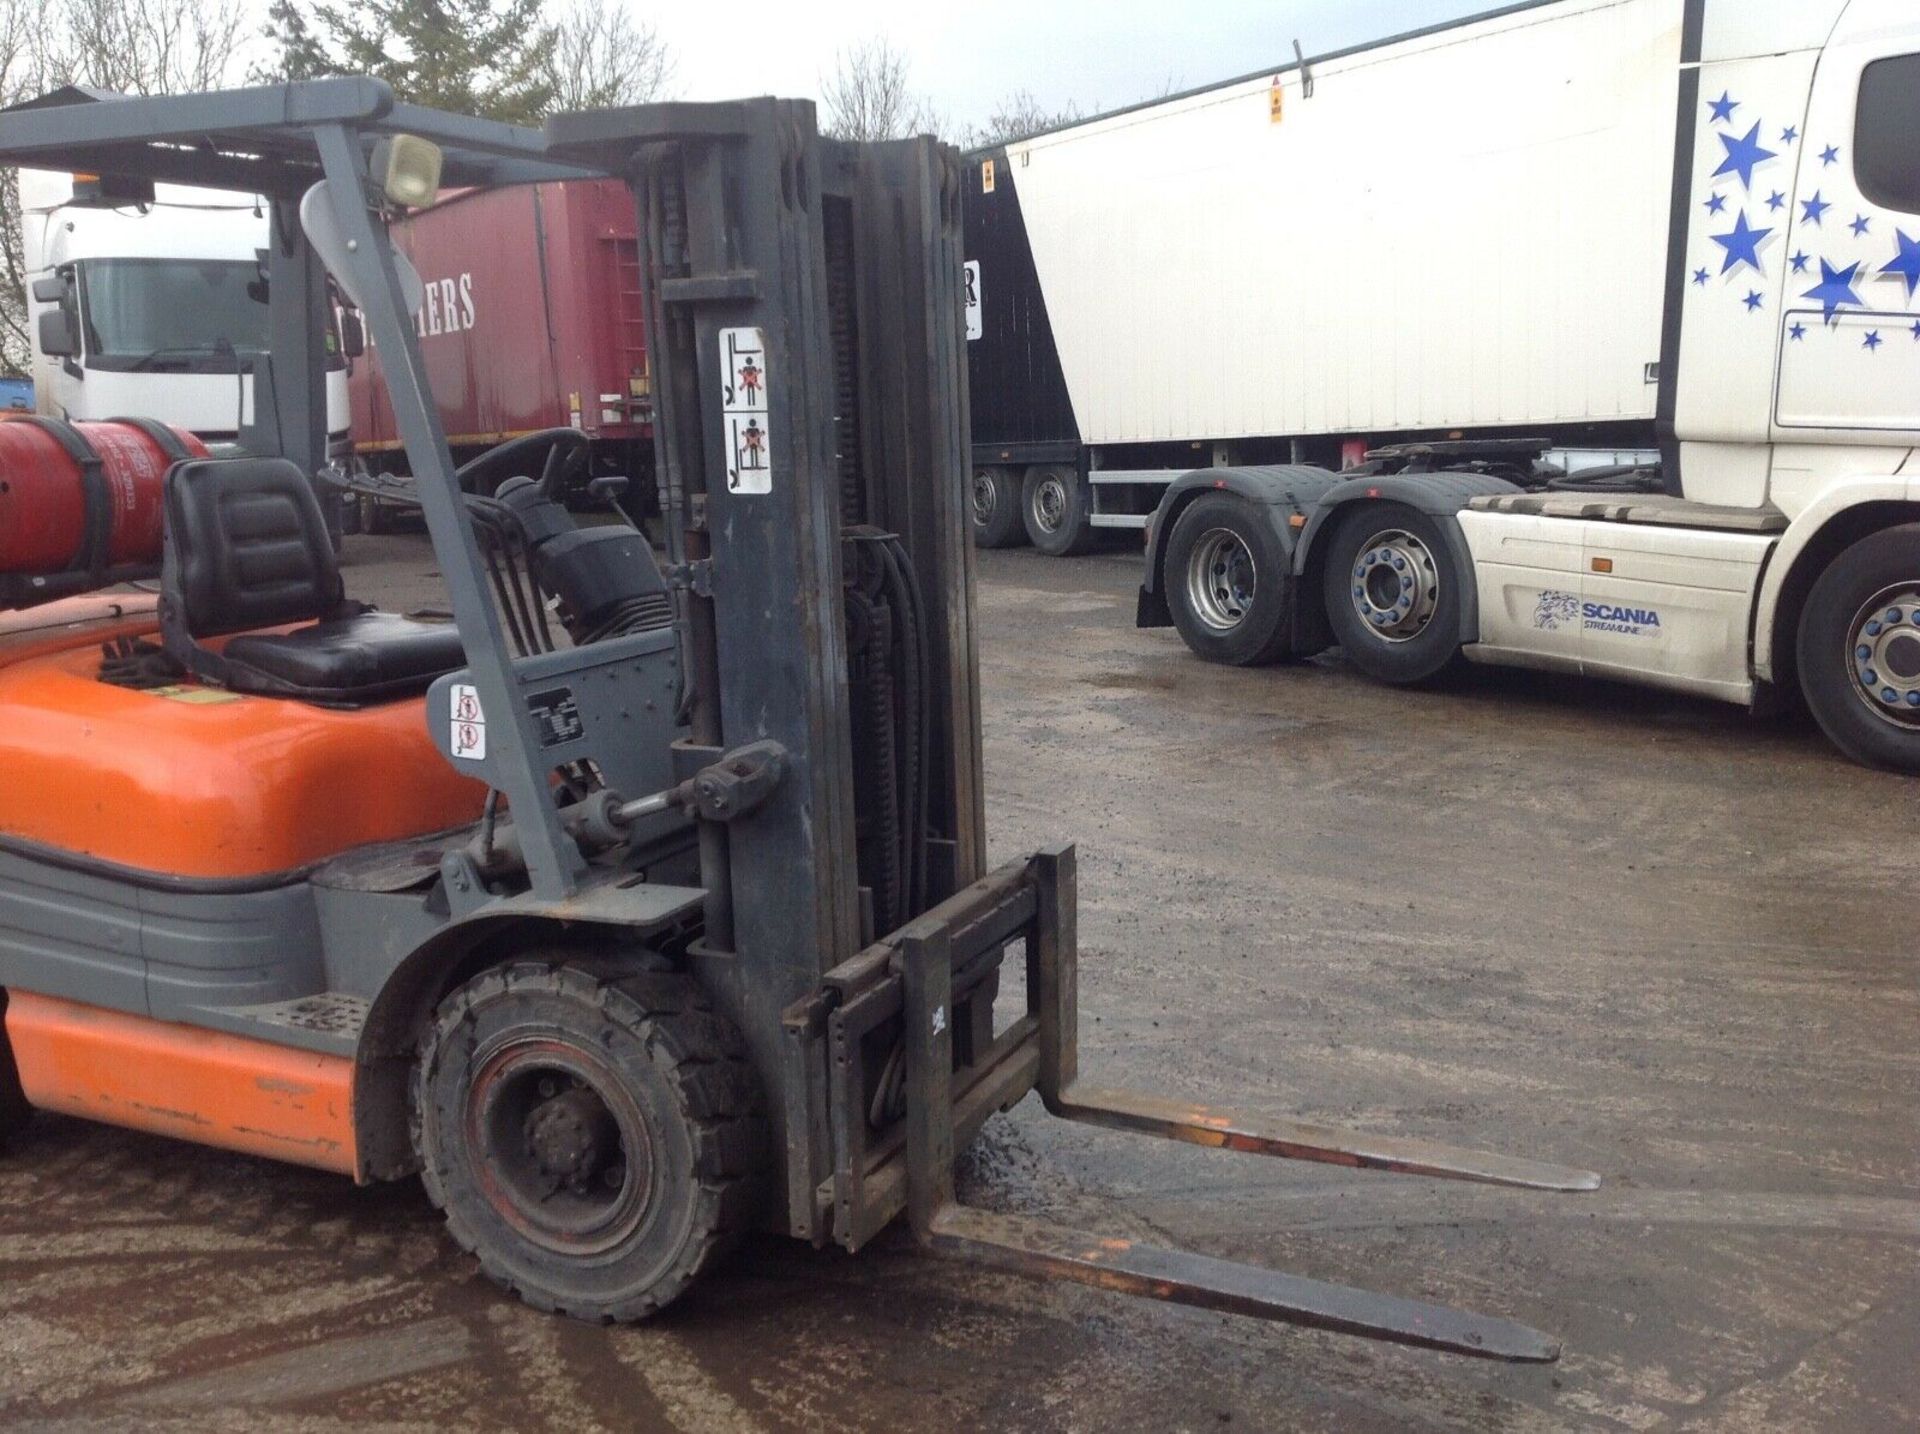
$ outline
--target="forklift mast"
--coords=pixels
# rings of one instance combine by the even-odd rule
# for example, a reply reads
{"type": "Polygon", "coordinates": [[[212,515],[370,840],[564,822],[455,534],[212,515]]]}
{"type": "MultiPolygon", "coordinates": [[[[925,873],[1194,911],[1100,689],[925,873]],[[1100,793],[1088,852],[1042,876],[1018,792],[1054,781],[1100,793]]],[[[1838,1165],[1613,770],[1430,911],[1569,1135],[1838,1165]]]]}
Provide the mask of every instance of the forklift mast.
{"type": "Polygon", "coordinates": [[[817,1198],[831,1162],[819,1081],[805,1078],[806,1047],[782,1023],[788,1008],[814,998],[828,970],[983,875],[984,847],[972,553],[961,508],[968,473],[958,155],[930,138],[866,145],[820,139],[809,101],[765,100],[562,116],[548,122],[549,156],[626,177],[638,196],[657,407],[657,468],[689,633],[690,730],[679,746],[689,771],[753,741],[776,741],[786,752],[786,779],[753,820],[704,828],[705,935],[692,957],[741,1027],[763,1068],[793,1072],[775,1084],[791,1233],[818,1237],[817,1198]],[[889,624],[904,642],[872,642],[875,622],[889,624]],[[881,827],[898,839],[862,842],[861,828],[881,827]],[[864,583],[873,569],[901,580],[864,583]]]}

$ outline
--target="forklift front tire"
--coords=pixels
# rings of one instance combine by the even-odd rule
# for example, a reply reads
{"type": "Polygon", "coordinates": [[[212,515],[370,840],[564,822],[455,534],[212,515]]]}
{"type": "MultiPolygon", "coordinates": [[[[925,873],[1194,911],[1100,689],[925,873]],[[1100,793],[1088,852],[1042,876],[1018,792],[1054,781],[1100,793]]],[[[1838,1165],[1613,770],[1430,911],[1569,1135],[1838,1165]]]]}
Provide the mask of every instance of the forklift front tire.
{"type": "Polygon", "coordinates": [[[447,997],[437,1011],[414,1074],[414,1136],[426,1190],[458,1243],[478,1258],[486,1274],[536,1308],[602,1323],[643,1320],[673,1301],[753,1224],[766,1160],[765,1124],[758,1087],[741,1037],[690,979],[649,956],[618,962],[525,961],[484,971],[447,997]]]}

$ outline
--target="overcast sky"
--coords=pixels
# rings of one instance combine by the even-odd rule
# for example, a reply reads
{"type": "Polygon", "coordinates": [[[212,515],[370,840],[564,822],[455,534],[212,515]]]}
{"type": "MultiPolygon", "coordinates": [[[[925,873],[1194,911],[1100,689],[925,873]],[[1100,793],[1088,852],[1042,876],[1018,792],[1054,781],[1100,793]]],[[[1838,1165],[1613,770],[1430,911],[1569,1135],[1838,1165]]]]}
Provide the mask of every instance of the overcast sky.
{"type": "Polygon", "coordinates": [[[983,120],[998,98],[1025,89],[1050,109],[1072,101],[1085,110],[1113,108],[1175,88],[1190,88],[1269,66],[1290,57],[1297,37],[1309,56],[1494,8],[1501,0],[1185,0],[974,0],[964,4],[861,0],[775,4],[770,0],[711,0],[691,5],[628,0],[637,14],[654,22],[677,56],[676,91],[681,99],[718,99],[754,94],[814,95],[840,47],[883,34],[910,59],[913,85],[953,127],[983,120]]]}

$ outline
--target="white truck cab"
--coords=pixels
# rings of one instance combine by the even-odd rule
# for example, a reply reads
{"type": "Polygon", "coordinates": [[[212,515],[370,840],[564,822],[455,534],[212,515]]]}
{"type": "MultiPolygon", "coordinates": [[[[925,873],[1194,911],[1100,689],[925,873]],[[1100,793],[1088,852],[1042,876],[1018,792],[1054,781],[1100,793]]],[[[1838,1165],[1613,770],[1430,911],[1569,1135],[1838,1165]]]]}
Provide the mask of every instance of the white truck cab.
{"type": "MultiPolygon", "coordinates": [[[[90,177],[22,170],[20,185],[36,410],[69,421],[148,416],[190,430],[208,442],[233,442],[251,414],[252,386],[241,373],[266,352],[268,312],[260,255],[270,241],[266,206],[230,192],[158,185],[150,202],[126,200],[90,177]]],[[[350,429],[345,367],[337,341],[327,382],[329,444],[345,448],[350,429]]]]}
{"type": "MultiPolygon", "coordinates": [[[[1150,524],[1141,623],[1174,623],[1197,653],[1221,662],[1258,662],[1339,642],[1360,669],[1390,682],[1420,682],[1457,659],[1588,672],[1755,705],[1776,690],[1797,689],[1834,743],[1860,761],[1920,774],[1920,101],[1920,13],[1911,0],[1625,0],[1617,7],[1677,58],[1677,112],[1658,362],[1645,365],[1661,462],[1627,483],[1548,482],[1515,432],[1447,432],[1382,448],[1346,475],[1297,465],[1197,471],[1171,487],[1150,524]]],[[[1580,324],[1606,335],[1606,295],[1616,291],[1635,325],[1640,271],[1608,272],[1609,254],[1586,252],[1579,282],[1600,298],[1580,324]]],[[[1609,6],[1569,0],[1487,18],[1490,33],[1604,22],[1609,6]]],[[[1582,354],[1559,345],[1538,351],[1549,381],[1577,380],[1582,354]]],[[[1618,369],[1618,355],[1595,347],[1596,388],[1618,369]]],[[[1608,123],[1598,116],[1568,143],[1590,143],[1608,123]]]]}

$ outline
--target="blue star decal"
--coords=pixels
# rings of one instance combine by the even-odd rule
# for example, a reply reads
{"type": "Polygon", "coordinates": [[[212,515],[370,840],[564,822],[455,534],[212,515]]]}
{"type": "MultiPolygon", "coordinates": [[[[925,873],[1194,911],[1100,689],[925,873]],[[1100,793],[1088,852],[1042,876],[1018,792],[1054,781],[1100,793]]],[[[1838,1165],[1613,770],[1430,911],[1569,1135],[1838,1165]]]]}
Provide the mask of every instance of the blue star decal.
{"type": "Polygon", "coordinates": [[[1694,271],[1692,281],[1697,285],[1703,286],[1707,284],[1710,278],[1709,271],[1705,268],[1701,268],[1694,271]]]}
{"type": "Polygon", "coordinates": [[[1805,272],[1810,261],[1810,257],[1802,251],[1789,256],[1793,272],[1798,273],[1805,272]]]}
{"type": "Polygon", "coordinates": [[[1920,286],[1920,242],[1910,237],[1903,231],[1896,229],[1898,252],[1894,260],[1883,268],[1879,273],[1897,275],[1905,280],[1910,301],[1920,286]]]}
{"type": "Polygon", "coordinates": [[[1791,339],[1796,342],[1804,340],[1806,329],[1803,324],[1796,322],[1790,328],[1788,332],[1791,339]]]}
{"type": "Polygon", "coordinates": [[[1838,161],[1840,151],[1837,147],[1829,146],[1821,151],[1820,156],[1823,166],[1831,166],[1838,161]]]}
{"type": "Polygon", "coordinates": [[[1789,126],[1782,130],[1781,143],[1789,145],[1795,143],[1800,134],[1796,127],[1789,126]]]}
{"type": "Polygon", "coordinates": [[[1709,236],[1726,251],[1721,273],[1725,274],[1743,263],[1764,274],[1757,248],[1773,231],[1769,228],[1756,229],[1750,226],[1743,210],[1736,217],[1734,229],[1727,234],[1709,236]]]}
{"type": "Polygon", "coordinates": [[[1841,307],[1848,304],[1866,307],[1854,288],[1861,265],[1857,262],[1843,270],[1835,268],[1824,259],[1820,260],[1822,281],[1818,286],[1805,292],[1803,297],[1819,300],[1822,304],[1824,321],[1831,323],[1841,307]]]}
{"type": "Polygon", "coordinates": [[[1711,195],[1704,205],[1710,213],[1717,214],[1723,212],[1726,202],[1725,196],[1716,193],[1711,195]]]}
{"type": "Polygon", "coordinates": [[[1883,341],[1878,331],[1871,331],[1865,336],[1862,346],[1870,351],[1878,350],[1883,341]]]}
{"type": "Polygon", "coordinates": [[[1713,122],[1727,122],[1731,120],[1733,110],[1739,107],[1739,102],[1732,100],[1728,91],[1723,90],[1723,94],[1718,101],[1709,101],[1713,122]]]}
{"type": "Polygon", "coordinates": [[[1757,291],[1750,291],[1743,301],[1749,312],[1755,311],[1761,308],[1763,304],[1763,296],[1757,291]]]}
{"type": "Polygon", "coordinates": [[[1830,203],[1823,201],[1819,190],[1810,200],[1801,201],[1803,209],[1803,222],[1820,225],[1825,212],[1832,207],[1830,203]]]}
{"type": "Polygon", "coordinates": [[[1736,138],[1726,133],[1718,136],[1726,152],[1726,158],[1714,173],[1714,177],[1732,173],[1738,173],[1743,183],[1750,191],[1753,169],[1776,156],[1776,152],[1764,149],[1758,142],[1760,126],[1757,121],[1744,137],[1736,138]]]}
{"type": "Polygon", "coordinates": [[[1768,197],[1767,204],[1770,211],[1777,211],[1785,207],[1786,201],[1784,194],[1779,191],[1775,191],[1768,197]]]}
{"type": "Polygon", "coordinates": [[[1857,215],[1855,220],[1849,226],[1856,237],[1864,236],[1870,230],[1870,221],[1865,215],[1857,215]]]}
{"type": "Polygon", "coordinates": [[[1920,343],[1920,321],[1916,321],[1911,331],[1916,341],[1920,343]]]}

